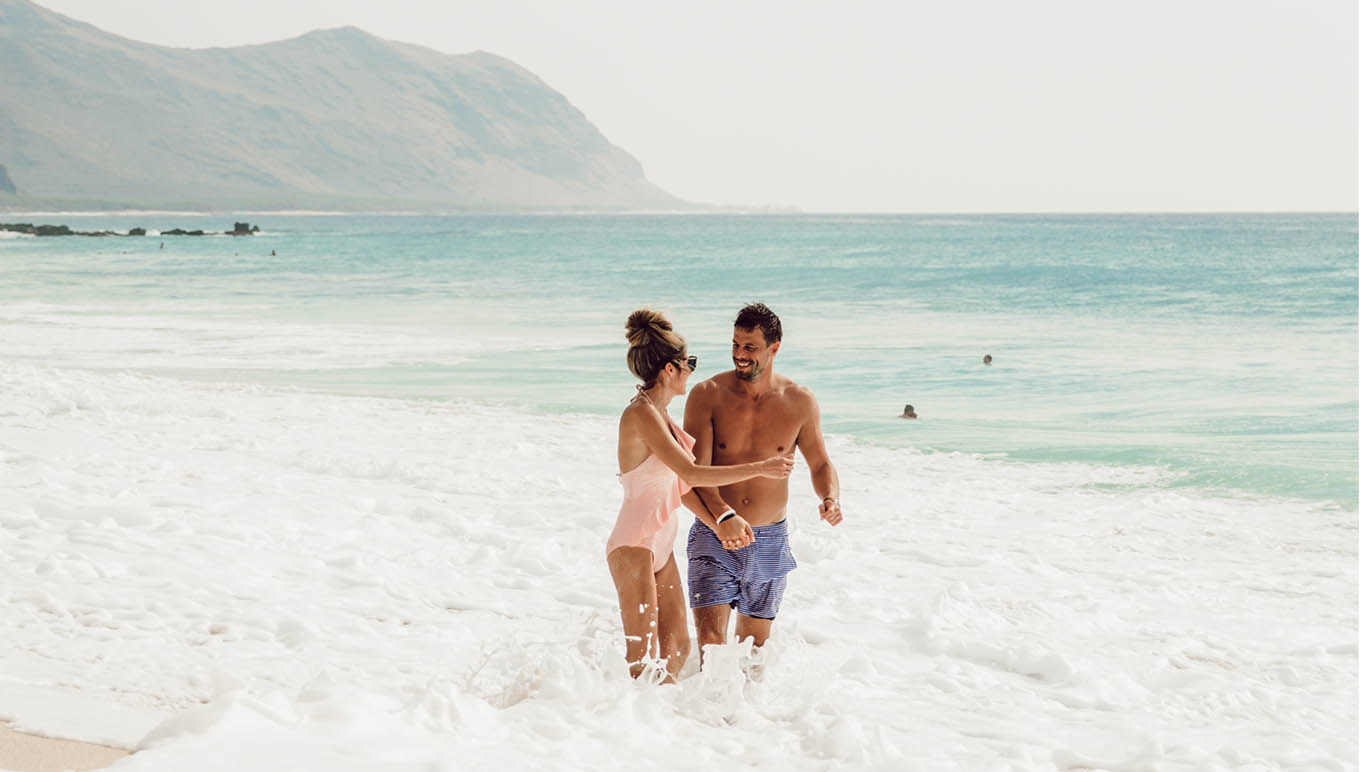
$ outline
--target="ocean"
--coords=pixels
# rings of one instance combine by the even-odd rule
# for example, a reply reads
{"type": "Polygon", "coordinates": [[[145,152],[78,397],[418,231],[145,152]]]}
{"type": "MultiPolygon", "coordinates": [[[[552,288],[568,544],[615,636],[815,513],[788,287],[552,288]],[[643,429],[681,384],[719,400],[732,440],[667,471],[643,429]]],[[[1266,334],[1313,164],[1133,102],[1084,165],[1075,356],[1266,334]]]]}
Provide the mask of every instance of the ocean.
{"type": "Polygon", "coordinates": [[[1156,471],[1159,486],[1203,488],[1227,496],[1277,496],[1329,502],[1354,512],[1357,504],[1357,232],[1355,215],[979,215],[961,216],[733,215],[261,215],[225,216],[152,214],[33,217],[86,230],[149,227],[153,235],[127,238],[9,238],[0,243],[0,359],[218,381],[283,385],[325,392],[495,404],[533,413],[615,415],[631,394],[622,329],[627,312],[644,305],[665,310],[699,357],[701,378],[729,367],[730,322],[742,304],[761,300],[781,315],[787,333],[775,367],[818,394],[826,431],[878,447],[981,454],[1008,462],[1065,462],[1156,471]],[[155,228],[228,230],[237,218],[263,228],[253,237],[158,237],[155,228]],[[909,402],[922,418],[914,422],[895,420],[909,402]]]}
{"type": "Polygon", "coordinates": [[[132,748],[116,772],[526,769],[1057,770],[1357,770],[1357,215],[422,215],[67,213],[3,218],[90,230],[147,227],[145,237],[0,237],[0,719],[23,731],[132,748]],[[821,523],[805,462],[790,477],[789,538],[797,562],[768,645],[733,642],[692,657],[674,687],[631,681],[604,546],[621,500],[615,453],[617,415],[634,392],[624,359],[626,314],[644,304],[669,313],[705,377],[728,368],[732,317],[748,301],[763,301],[781,315],[786,336],[773,366],[817,394],[830,455],[840,474],[844,523],[821,523]],[[256,236],[159,236],[170,228],[228,231],[236,220],[260,225],[256,236]]]}

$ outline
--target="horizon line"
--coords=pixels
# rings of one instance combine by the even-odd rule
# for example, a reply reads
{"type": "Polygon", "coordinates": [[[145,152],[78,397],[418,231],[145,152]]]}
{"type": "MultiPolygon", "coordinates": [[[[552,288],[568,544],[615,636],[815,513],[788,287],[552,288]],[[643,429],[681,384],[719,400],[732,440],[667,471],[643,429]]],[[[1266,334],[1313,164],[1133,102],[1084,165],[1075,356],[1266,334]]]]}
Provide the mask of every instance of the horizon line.
{"type": "Polygon", "coordinates": [[[990,216],[1175,215],[1360,215],[1360,209],[1321,209],[1123,210],[805,210],[794,207],[734,207],[692,209],[532,209],[528,208],[482,209],[404,209],[392,210],[370,209],[343,210],[337,209],[137,209],[133,208],[99,209],[9,209],[0,207],[0,216],[53,216],[148,215],[181,216],[224,215],[338,216],[377,215],[401,216],[456,215],[523,215],[542,216],[563,215],[586,216],[700,216],[751,215],[793,217],[802,216],[990,216]]]}

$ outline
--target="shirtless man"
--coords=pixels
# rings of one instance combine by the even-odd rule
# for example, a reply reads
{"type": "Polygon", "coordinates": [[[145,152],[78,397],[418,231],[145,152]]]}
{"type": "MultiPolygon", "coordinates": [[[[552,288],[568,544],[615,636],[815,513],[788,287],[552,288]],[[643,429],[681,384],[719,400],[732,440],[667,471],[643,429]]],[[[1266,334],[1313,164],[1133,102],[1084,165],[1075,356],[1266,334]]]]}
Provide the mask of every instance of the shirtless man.
{"type": "MultiPolygon", "coordinates": [[[[761,303],[742,308],[735,321],[732,348],[733,369],[694,386],[686,402],[684,429],[697,439],[694,448],[697,463],[722,465],[742,463],[800,450],[809,467],[814,489],[820,499],[820,517],[833,526],[842,521],[838,475],[828,457],[820,427],[819,406],[812,392],[771,369],[783,335],[779,318],[761,303]]],[[[694,614],[702,659],[703,645],[725,643],[732,607],[737,609],[736,639],[752,638],[756,647],[766,643],[790,572],[796,565],[788,545],[785,517],[788,499],[788,479],[755,478],[722,487],[693,489],[702,507],[716,516],[717,532],[697,518],[688,536],[689,604],[694,614]]]]}

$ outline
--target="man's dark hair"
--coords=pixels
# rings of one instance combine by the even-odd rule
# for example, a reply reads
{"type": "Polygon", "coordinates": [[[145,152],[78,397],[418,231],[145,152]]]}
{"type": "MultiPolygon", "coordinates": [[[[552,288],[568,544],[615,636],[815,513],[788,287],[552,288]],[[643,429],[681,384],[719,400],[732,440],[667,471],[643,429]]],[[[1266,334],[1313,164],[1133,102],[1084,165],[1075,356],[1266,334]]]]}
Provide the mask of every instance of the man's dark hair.
{"type": "Polygon", "coordinates": [[[752,303],[741,309],[735,319],[734,326],[745,330],[760,329],[767,345],[778,342],[782,339],[782,326],[779,318],[775,313],[762,303],[752,303]]]}

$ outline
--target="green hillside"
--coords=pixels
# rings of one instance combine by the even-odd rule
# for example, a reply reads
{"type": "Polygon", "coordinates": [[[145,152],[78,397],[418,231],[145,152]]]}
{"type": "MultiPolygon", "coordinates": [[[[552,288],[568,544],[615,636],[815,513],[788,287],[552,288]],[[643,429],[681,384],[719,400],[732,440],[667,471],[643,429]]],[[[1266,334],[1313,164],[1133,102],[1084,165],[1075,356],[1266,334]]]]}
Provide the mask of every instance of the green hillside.
{"type": "Polygon", "coordinates": [[[451,56],[417,46],[382,40],[355,28],[316,31],[294,39],[262,45],[195,50],[163,47],[126,40],[21,0],[0,2],[0,161],[17,193],[0,188],[0,207],[39,203],[94,207],[218,208],[637,208],[682,206],[680,202],[647,182],[637,161],[605,138],[565,97],[511,61],[483,52],[451,56]]]}

